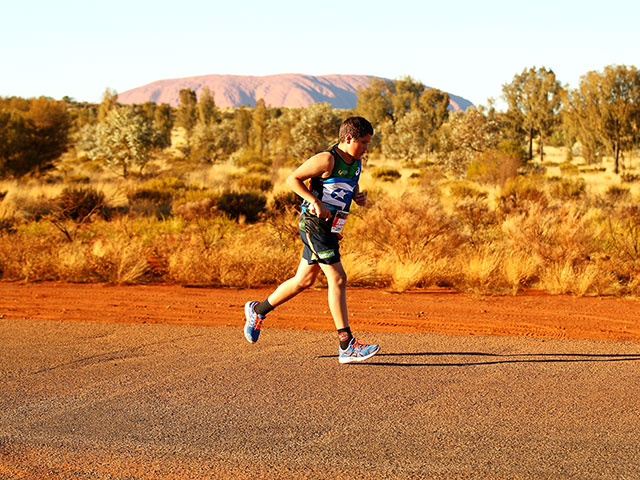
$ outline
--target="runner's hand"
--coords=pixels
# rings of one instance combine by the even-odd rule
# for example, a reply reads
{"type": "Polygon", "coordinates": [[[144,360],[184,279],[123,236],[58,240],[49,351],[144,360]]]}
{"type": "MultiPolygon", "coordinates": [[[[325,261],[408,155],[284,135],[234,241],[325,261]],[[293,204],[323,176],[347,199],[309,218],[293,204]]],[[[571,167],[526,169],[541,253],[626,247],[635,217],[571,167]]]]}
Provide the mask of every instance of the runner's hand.
{"type": "Polygon", "coordinates": [[[312,209],[312,213],[313,213],[320,218],[330,218],[331,216],[331,212],[327,206],[323,203],[318,201],[315,202],[311,204],[312,209]]]}
{"type": "Polygon", "coordinates": [[[365,192],[357,192],[356,194],[355,192],[353,199],[356,204],[360,206],[366,206],[367,202],[367,193],[365,192]]]}

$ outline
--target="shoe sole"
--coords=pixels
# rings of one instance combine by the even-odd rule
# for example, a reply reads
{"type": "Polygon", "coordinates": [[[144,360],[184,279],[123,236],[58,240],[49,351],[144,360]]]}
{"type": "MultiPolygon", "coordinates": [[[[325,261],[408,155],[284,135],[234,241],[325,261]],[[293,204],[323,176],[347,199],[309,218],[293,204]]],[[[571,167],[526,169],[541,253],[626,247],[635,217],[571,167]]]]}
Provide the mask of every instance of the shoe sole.
{"type": "Polygon", "coordinates": [[[339,363],[342,364],[350,363],[355,362],[359,362],[364,361],[372,357],[377,354],[380,350],[379,346],[378,349],[371,353],[365,356],[355,357],[349,356],[351,357],[339,357],[339,363]]]}

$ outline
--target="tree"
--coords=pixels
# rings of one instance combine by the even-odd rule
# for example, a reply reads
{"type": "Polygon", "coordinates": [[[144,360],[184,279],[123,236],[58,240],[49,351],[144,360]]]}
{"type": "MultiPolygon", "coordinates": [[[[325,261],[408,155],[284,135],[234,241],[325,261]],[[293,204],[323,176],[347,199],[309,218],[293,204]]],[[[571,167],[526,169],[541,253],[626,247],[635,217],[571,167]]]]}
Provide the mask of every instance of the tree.
{"type": "Polygon", "coordinates": [[[404,115],[418,108],[420,98],[426,88],[424,84],[411,78],[410,75],[399,79],[394,82],[394,86],[391,98],[391,102],[393,107],[393,111],[392,115],[395,123],[404,115]]]}
{"type": "Polygon", "coordinates": [[[164,103],[155,107],[153,118],[153,128],[155,137],[154,144],[160,148],[171,146],[171,134],[173,127],[173,118],[171,106],[165,103],[164,103]]]}
{"type": "Polygon", "coordinates": [[[27,100],[14,97],[0,101],[0,174],[19,177],[29,173],[45,171],[53,166],[53,161],[67,150],[69,142],[69,134],[71,123],[65,102],[43,97],[27,100]]]}
{"type": "Polygon", "coordinates": [[[355,114],[367,118],[374,126],[378,126],[387,120],[393,119],[393,108],[391,99],[394,82],[374,77],[366,88],[359,88],[357,92],[357,105],[355,110],[355,114]]]}
{"type": "Polygon", "coordinates": [[[591,147],[599,144],[605,146],[613,156],[615,173],[619,173],[620,154],[623,150],[632,148],[639,137],[640,123],[640,73],[635,66],[612,66],[606,66],[602,73],[593,70],[582,77],[579,88],[567,94],[567,116],[579,140],[591,147]]]}
{"type": "Polygon", "coordinates": [[[227,158],[236,151],[238,147],[237,139],[232,121],[224,119],[219,123],[208,125],[198,123],[194,129],[191,141],[192,140],[191,159],[197,162],[206,162],[213,163],[227,158]]]}
{"type": "Polygon", "coordinates": [[[421,111],[416,109],[404,115],[394,124],[388,120],[380,127],[385,139],[382,145],[382,153],[389,158],[398,158],[407,166],[413,165],[415,161],[426,156],[428,150],[429,128],[427,121],[427,117],[421,111]]]}
{"type": "Polygon", "coordinates": [[[197,106],[198,118],[198,122],[205,125],[210,125],[217,121],[218,117],[218,113],[213,94],[210,90],[208,86],[204,86],[201,91],[199,100],[197,106]]]}
{"type": "Polygon", "coordinates": [[[269,113],[264,100],[265,99],[259,98],[253,111],[251,126],[252,135],[251,136],[251,141],[254,150],[261,158],[265,155],[268,144],[269,113]]]}
{"type": "Polygon", "coordinates": [[[114,170],[120,170],[122,177],[128,177],[133,166],[137,166],[140,174],[150,158],[150,153],[153,146],[153,130],[151,124],[143,115],[134,112],[133,108],[121,106],[112,109],[104,120],[97,126],[97,146],[89,153],[92,158],[100,160],[108,167],[114,170]]]}
{"type": "Polygon", "coordinates": [[[198,119],[197,104],[197,99],[195,91],[188,89],[181,89],[179,92],[179,104],[176,117],[176,125],[185,129],[188,139],[198,119]]]}
{"type": "Polygon", "coordinates": [[[507,103],[509,109],[519,120],[528,134],[529,146],[529,159],[533,158],[533,140],[538,135],[540,142],[541,160],[544,154],[544,139],[551,134],[553,127],[558,123],[563,89],[552,70],[542,67],[538,69],[533,67],[525,70],[519,75],[515,75],[512,83],[503,85],[503,96],[507,103]]]}
{"type": "Polygon", "coordinates": [[[485,114],[482,108],[471,107],[464,112],[456,112],[450,116],[448,120],[438,132],[440,146],[437,155],[440,164],[445,168],[461,175],[473,159],[478,155],[497,146],[501,139],[501,127],[497,120],[492,116],[485,114]]]}
{"type": "Polygon", "coordinates": [[[292,129],[291,134],[292,139],[291,152],[298,161],[302,161],[319,152],[331,146],[331,144],[337,140],[337,136],[342,120],[329,104],[323,103],[315,103],[299,111],[299,118],[292,129]]]}
{"type": "Polygon", "coordinates": [[[104,121],[108,114],[113,108],[117,106],[118,94],[116,90],[110,88],[106,88],[102,96],[102,101],[98,108],[98,121],[100,122],[104,121]]]}
{"type": "Polygon", "coordinates": [[[240,148],[248,147],[250,143],[251,127],[252,117],[251,112],[247,110],[243,105],[234,112],[234,123],[237,141],[240,148]]]}

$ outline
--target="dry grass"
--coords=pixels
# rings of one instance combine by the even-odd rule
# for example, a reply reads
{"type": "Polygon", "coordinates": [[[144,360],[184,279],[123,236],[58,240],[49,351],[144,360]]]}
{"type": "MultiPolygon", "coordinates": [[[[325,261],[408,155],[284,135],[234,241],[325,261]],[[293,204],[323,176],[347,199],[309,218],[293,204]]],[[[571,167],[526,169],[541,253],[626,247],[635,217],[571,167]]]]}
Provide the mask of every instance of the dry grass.
{"type": "MultiPolygon", "coordinates": [[[[579,172],[563,183],[545,181],[544,177],[530,177],[501,187],[446,179],[433,168],[408,169],[395,162],[373,157],[368,163],[377,167],[397,169],[402,175],[394,181],[375,180],[365,168],[360,186],[369,192],[370,205],[366,208],[354,207],[342,244],[342,259],[350,284],[401,291],[438,285],[484,294],[516,293],[527,288],[579,295],[640,295],[640,214],[634,202],[640,198],[637,184],[629,184],[629,198],[613,198],[605,193],[613,183],[610,171],[581,173],[581,158],[573,158],[579,172]],[[584,178],[586,187],[581,191],[575,178],[584,178]],[[505,207],[506,188],[511,202],[505,207]]],[[[218,216],[176,215],[162,220],[141,216],[123,216],[109,222],[96,220],[76,227],[71,242],[46,219],[46,203],[60,194],[65,185],[4,181],[0,189],[8,193],[0,205],[0,269],[3,280],[133,283],[166,281],[188,284],[245,287],[277,284],[295,272],[301,250],[295,227],[295,216],[273,214],[266,220],[248,226],[218,216]]],[[[212,190],[224,188],[243,170],[228,164],[201,167],[186,175],[187,183],[212,190]]],[[[109,206],[127,206],[127,192],[136,187],[138,180],[106,180],[91,186],[105,193],[109,206]]],[[[274,188],[268,198],[286,190],[284,180],[292,168],[283,168],[270,173],[274,188]]],[[[567,152],[547,147],[545,165],[565,163],[567,152]]],[[[548,166],[547,175],[562,174],[558,166],[548,166]]]]}

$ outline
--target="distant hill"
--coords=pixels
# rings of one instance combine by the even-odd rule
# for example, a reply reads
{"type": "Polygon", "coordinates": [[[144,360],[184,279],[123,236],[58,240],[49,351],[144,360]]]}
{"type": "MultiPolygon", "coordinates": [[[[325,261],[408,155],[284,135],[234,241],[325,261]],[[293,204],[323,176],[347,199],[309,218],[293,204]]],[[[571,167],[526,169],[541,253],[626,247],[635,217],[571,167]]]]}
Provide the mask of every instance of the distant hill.
{"type": "MultiPolygon", "coordinates": [[[[212,92],[217,106],[222,107],[255,106],[258,99],[263,98],[267,105],[273,107],[304,107],[314,103],[328,103],[339,109],[351,109],[356,107],[358,88],[364,87],[375,77],[363,75],[334,75],[314,76],[298,74],[281,74],[266,76],[210,75],[160,80],[118,94],[118,102],[124,104],[139,104],[151,101],[159,104],[164,103],[177,107],[179,101],[179,90],[184,89],[194,90],[198,97],[203,87],[208,86],[212,92]]],[[[451,105],[452,110],[464,110],[473,104],[470,101],[450,93],[451,105]]]]}

